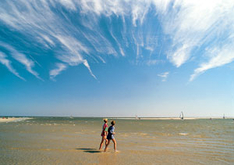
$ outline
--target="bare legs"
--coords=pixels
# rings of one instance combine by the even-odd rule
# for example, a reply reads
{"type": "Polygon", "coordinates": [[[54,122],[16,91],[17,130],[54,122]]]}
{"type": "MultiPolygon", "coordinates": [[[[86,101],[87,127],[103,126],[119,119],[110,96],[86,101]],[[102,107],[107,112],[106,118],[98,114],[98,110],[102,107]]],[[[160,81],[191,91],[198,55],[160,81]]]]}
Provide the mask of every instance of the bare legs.
{"type": "Polygon", "coordinates": [[[107,145],[107,141],[108,142],[106,138],[106,136],[102,136],[102,138],[99,149],[100,151],[103,145],[104,140],[106,145],[107,145]]]}
{"type": "Polygon", "coordinates": [[[112,140],[114,144],[114,151],[117,151],[117,147],[116,149],[117,146],[117,143],[115,139],[112,139],[112,140]]]}
{"type": "MultiPolygon", "coordinates": [[[[115,139],[112,139],[112,141],[114,144],[114,151],[117,151],[117,143],[115,139]]],[[[110,143],[110,139],[109,139],[105,147],[104,152],[106,152],[108,147],[110,143]]]]}
{"type": "Polygon", "coordinates": [[[110,138],[107,142],[106,146],[105,147],[104,151],[105,153],[110,142],[110,138]]]}

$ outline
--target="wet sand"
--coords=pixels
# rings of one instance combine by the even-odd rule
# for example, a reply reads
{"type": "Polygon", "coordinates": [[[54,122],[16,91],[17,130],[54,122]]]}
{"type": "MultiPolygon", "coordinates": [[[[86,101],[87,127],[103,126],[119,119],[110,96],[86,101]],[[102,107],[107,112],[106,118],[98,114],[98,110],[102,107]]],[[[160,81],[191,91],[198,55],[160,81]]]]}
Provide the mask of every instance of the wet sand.
{"type": "Polygon", "coordinates": [[[113,150],[113,144],[111,143],[109,149],[106,153],[98,150],[101,138],[100,134],[101,132],[102,120],[93,118],[89,119],[49,118],[35,118],[37,119],[26,120],[18,122],[1,123],[0,128],[1,132],[0,137],[0,157],[1,163],[5,165],[16,164],[86,164],[128,164],[176,164],[180,165],[211,164],[231,164],[234,160],[234,141],[233,137],[234,133],[234,124],[233,120],[145,120],[116,120],[116,132],[117,148],[120,152],[116,154],[113,150]]]}

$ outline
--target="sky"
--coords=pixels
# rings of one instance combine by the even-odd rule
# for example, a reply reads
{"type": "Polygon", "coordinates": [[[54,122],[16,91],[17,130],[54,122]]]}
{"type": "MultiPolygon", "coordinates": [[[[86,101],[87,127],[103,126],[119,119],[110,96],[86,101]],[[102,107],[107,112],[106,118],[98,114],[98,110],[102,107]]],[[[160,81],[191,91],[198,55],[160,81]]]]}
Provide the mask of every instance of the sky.
{"type": "Polygon", "coordinates": [[[194,1],[182,0],[10,0],[2,0],[0,7],[0,116],[71,116],[90,117],[125,116],[166,117],[178,117],[183,110],[185,117],[222,117],[234,117],[234,0],[198,0],[194,1]]]}

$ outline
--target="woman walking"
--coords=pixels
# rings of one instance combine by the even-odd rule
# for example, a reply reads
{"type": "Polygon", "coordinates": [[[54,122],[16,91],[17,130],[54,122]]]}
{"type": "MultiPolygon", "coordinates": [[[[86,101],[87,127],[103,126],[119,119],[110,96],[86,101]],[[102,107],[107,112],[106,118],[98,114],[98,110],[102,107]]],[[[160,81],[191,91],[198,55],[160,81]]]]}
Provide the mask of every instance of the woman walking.
{"type": "Polygon", "coordinates": [[[115,133],[114,131],[115,129],[114,124],[115,126],[115,121],[113,121],[112,120],[111,125],[108,129],[108,133],[107,138],[108,141],[104,150],[104,152],[106,152],[109,144],[110,144],[111,139],[114,144],[114,151],[117,152],[117,143],[114,137],[115,133]]]}
{"type": "Polygon", "coordinates": [[[101,132],[102,139],[100,145],[99,150],[101,150],[104,140],[106,145],[107,143],[107,139],[106,139],[108,127],[107,123],[108,121],[108,119],[105,119],[103,120],[104,122],[102,129],[102,134],[101,132]]]}

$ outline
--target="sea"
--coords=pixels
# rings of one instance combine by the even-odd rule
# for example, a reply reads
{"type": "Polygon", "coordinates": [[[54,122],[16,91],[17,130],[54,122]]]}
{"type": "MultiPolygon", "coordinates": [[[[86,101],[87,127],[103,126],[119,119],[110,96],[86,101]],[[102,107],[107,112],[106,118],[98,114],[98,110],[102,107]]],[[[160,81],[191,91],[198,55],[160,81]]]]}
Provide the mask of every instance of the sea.
{"type": "Polygon", "coordinates": [[[109,118],[108,126],[112,120],[116,120],[115,131],[115,137],[117,144],[117,148],[118,152],[114,152],[112,141],[107,152],[103,152],[104,147],[101,151],[98,150],[101,139],[101,134],[103,122],[102,118],[57,117],[32,117],[31,119],[23,120],[17,120],[16,122],[0,123],[0,164],[5,165],[20,164],[18,165],[37,164],[59,164],[63,165],[84,164],[99,164],[126,165],[145,164],[149,165],[153,164],[164,165],[170,164],[175,165],[204,165],[208,164],[215,165],[234,165],[234,119],[215,119],[211,120],[207,119],[181,120],[139,120],[132,118],[109,118]]]}

